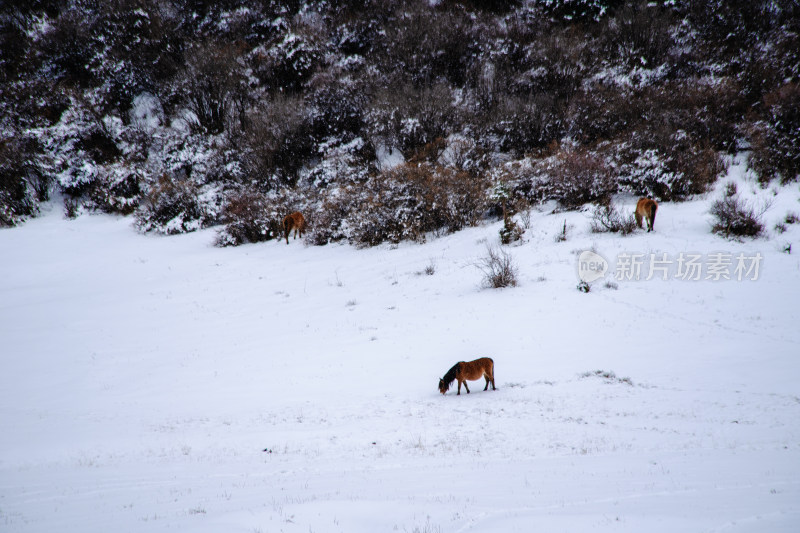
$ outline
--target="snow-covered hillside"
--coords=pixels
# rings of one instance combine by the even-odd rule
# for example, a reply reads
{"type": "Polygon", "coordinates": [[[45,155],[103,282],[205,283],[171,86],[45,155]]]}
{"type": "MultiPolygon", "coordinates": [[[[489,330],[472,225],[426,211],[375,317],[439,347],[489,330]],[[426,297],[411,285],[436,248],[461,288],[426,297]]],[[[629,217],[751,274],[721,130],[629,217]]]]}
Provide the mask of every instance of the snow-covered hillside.
{"type": "MultiPolygon", "coordinates": [[[[65,221],[59,206],[18,228],[0,231],[0,354],[0,530],[5,532],[218,531],[235,532],[677,531],[794,532],[800,528],[800,311],[795,300],[800,292],[800,224],[788,224],[783,234],[772,230],[789,212],[800,212],[798,185],[762,190],[740,176],[735,164],[730,175],[755,202],[773,200],[764,216],[769,237],[736,243],[711,235],[707,211],[727,180],[704,199],[660,206],[653,234],[640,231],[629,237],[589,232],[589,212],[534,211],[522,244],[506,247],[519,270],[519,287],[499,290],[483,289],[476,263],[498,239],[499,222],[416,244],[358,249],[341,244],[307,248],[298,240],[216,249],[213,229],[174,237],[143,236],[132,230],[129,218],[89,215],[65,221]],[[474,382],[471,395],[438,394],[437,381],[456,361],[494,357],[498,391],[482,392],[482,382],[474,382]],[[680,254],[700,254],[705,268],[719,252],[732,256],[731,280],[680,279],[675,271],[680,254]],[[591,249],[609,261],[609,272],[586,293],[576,290],[578,253],[591,249]],[[621,254],[645,254],[641,280],[615,279],[621,254]],[[651,253],[670,262],[669,280],[645,279],[651,253]],[[736,256],[761,257],[757,270],[735,279],[736,256]],[[555,242],[566,221],[567,241],[555,242]]],[[[635,198],[617,200],[631,211],[635,198]]]]}

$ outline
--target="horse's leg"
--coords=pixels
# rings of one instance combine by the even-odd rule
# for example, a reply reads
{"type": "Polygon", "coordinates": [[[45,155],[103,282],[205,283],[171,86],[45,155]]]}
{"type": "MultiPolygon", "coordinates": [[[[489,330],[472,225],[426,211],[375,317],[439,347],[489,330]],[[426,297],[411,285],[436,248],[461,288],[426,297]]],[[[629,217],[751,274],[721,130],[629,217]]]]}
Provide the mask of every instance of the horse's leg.
{"type": "Polygon", "coordinates": [[[461,385],[462,387],[462,382],[460,381],[458,381],[458,388],[457,395],[460,395],[461,385]]]}
{"type": "Polygon", "coordinates": [[[470,392],[469,388],[468,388],[466,380],[462,383],[464,383],[464,386],[468,395],[470,392]]]}
{"type": "Polygon", "coordinates": [[[488,389],[489,384],[490,380],[488,374],[486,374],[484,375],[486,383],[484,390],[485,391],[489,390],[488,389]]]}

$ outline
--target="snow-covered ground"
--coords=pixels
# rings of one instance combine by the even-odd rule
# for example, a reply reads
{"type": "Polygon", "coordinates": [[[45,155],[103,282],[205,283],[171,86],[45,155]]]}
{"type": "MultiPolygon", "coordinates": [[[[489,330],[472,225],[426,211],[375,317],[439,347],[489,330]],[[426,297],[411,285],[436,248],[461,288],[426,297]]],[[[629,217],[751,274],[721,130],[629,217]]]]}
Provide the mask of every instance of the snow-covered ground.
{"type": "MultiPolygon", "coordinates": [[[[798,184],[758,191],[735,164],[730,173],[742,193],[772,204],[765,216],[769,237],[736,243],[711,235],[708,208],[727,180],[703,200],[660,206],[654,232],[624,237],[589,232],[589,213],[534,211],[523,243],[507,248],[519,270],[519,287],[499,290],[483,289],[476,262],[498,238],[498,223],[415,244],[358,250],[344,244],[315,247],[277,242],[224,249],[213,248],[214,230],[173,237],[140,236],[129,219],[95,215],[65,221],[59,206],[19,228],[0,230],[0,532],[85,532],[182,530],[196,532],[453,532],[464,531],[797,532],[800,525],[800,224],[789,224],[781,235],[772,228],[790,212],[800,213],[798,184]],[[456,361],[493,356],[498,390],[483,392],[482,382],[473,382],[470,395],[438,394],[437,381],[456,361]],[[697,254],[706,267],[730,253],[729,280],[681,279],[678,258],[697,254]],[[609,260],[609,272],[586,293],[576,290],[579,252],[590,249],[609,260]],[[644,253],[640,279],[616,279],[623,260],[644,253]],[[668,280],[648,279],[651,254],[668,266],[668,280]],[[761,254],[756,270],[736,272],[737,256],[749,261],[761,254]],[[567,221],[567,241],[554,240],[567,221]]],[[[636,199],[619,199],[627,211],[636,199]]]]}

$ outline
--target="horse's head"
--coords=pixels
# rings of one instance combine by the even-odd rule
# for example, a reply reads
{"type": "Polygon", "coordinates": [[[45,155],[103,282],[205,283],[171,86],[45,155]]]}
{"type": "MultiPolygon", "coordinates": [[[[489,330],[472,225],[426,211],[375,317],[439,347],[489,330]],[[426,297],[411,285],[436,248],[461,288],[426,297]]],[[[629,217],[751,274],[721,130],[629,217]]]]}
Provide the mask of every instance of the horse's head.
{"type": "Polygon", "coordinates": [[[444,395],[447,391],[449,388],[448,384],[446,384],[444,380],[440,378],[439,383],[439,389],[440,393],[444,395]]]}

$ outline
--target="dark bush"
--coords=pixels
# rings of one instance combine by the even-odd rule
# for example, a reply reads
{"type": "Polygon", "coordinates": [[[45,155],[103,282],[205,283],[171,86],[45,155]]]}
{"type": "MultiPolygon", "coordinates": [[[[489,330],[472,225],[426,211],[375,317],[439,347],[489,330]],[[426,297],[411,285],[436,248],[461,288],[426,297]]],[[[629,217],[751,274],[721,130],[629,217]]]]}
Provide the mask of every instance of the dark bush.
{"type": "Polygon", "coordinates": [[[244,75],[237,60],[243,51],[237,46],[225,43],[209,42],[196,46],[187,52],[186,67],[179,80],[179,90],[185,94],[186,104],[193,114],[193,125],[202,132],[213,135],[219,134],[226,130],[232,109],[244,82],[244,75]]]}
{"type": "Polygon", "coordinates": [[[618,182],[621,188],[634,194],[648,196],[667,201],[678,201],[687,199],[691,195],[704,193],[728,169],[720,154],[707,145],[701,144],[685,131],[681,130],[673,131],[663,123],[655,126],[644,124],[639,128],[628,133],[630,140],[607,146],[608,155],[617,163],[619,176],[618,182]]]}
{"type": "Polygon", "coordinates": [[[735,190],[731,193],[727,193],[722,199],[717,200],[712,204],[710,212],[715,218],[712,228],[712,232],[727,237],[758,237],[763,233],[764,227],[761,218],[766,209],[757,210],[739,197],[735,190]]]}
{"type": "Polygon", "coordinates": [[[570,134],[576,139],[584,143],[590,144],[602,140],[609,140],[634,127],[641,121],[641,117],[647,112],[642,101],[632,91],[614,85],[602,84],[597,84],[580,91],[571,99],[567,112],[570,134]]]}
{"type": "Polygon", "coordinates": [[[613,177],[612,169],[602,156],[584,149],[568,150],[561,149],[553,156],[537,163],[537,172],[546,176],[543,186],[545,191],[544,196],[548,199],[557,200],[565,209],[576,209],[585,204],[593,202],[605,203],[616,191],[617,185],[613,177]]]}
{"type": "Polygon", "coordinates": [[[548,97],[542,96],[535,99],[531,99],[519,97],[509,97],[502,100],[496,108],[487,113],[483,120],[488,124],[487,133],[491,138],[496,139],[493,149],[521,156],[530,151],[543,148],[555,140],[559,139],[564,133],[564,122],[563,117],[558,108],[558,104],[548,97]]]}
{"type": "Polygon", "coordinates": [[[632,213],[626,215],[622,213],[610,203],[597,207],[593,214],[590,226],[593,233],[604,233],[608,232],[615,233],[619,233],[624,236],[633,233],[636,227],[636,222],[632,213]]]}
{"type": "Polygon", "coordinates": [[[369,108],[368,117],[368,134],[374,143],[399,148],[408,159],[423,146],[434,141],[438,138],[447,138],[456,126],[456,110],[453,105],[453,95],[450,87],[442,82],[428,88],[418,89],[409,84],[379,90],[375,95],[369,108]]]}
{"type": "Polygon", "coordinates": [[[800,174],[800,83],[788,83],[764,97],[764,104],[766,115],[765,119],[754,124],[750,129],[752,151],[748,164],[754,169],[762,183],[777,177],[784,183],[796,180],[800,174]]]}
{"type": "Polygon", "coordinates": [[[613,17],[606,19],[607,29],[603,32],[603,36],[607,43],[605,48],[608,54],[613,57],[618,54],[631,67],[655,68],[663,63],[672,44],[671,27],[673,22],[671,9],[648,1],[638,2],[625,2],[623,6],[615,11],[613,17]]]}
{"type": "Polygon", "coordinates": [[[249,177],[251,184],[255,184],[264,190],[271,190],[283,185],[292,185],[296,182],[298,172],[314,153],[313,139],[307,117],[307,109],[302,100],[294,96],[284,97],[279,95],[259,104],[248,112],[249,119],[242,133],[240,153],[245,175],[249,177]]]}
{"type": "Polygon", "coordinates": [[[347,81],[337,80],[328,76],[322,76],[315,79],[316,89],[309,95],[308,106],[311,116],[310,121],[313,134],[318,141],[322,141],[330,136],[348,133],[359,135],[363,127],[365,110],[367,102],[363,91],[347,81]]]}
{"type": "Polygon", "coordinates": [[[305,82],[310,79],[319,66],[322,59],[323,54],[312,41],[303,35],[290,31],[283,36],[281,41],[270,47],[259,47],[253,52],[252,59],[255,74],[263,85],[270,91],[290,94],[299,93],[305,82]]]}
{"type": "Polygon", "coordinates": [[[486,204],[485,195],[486,185],[483,180],[468,173],[431,165],[410,163],[402,165],[373,178],[365,184],[359,202],[348,214],[348,225],[352,232],[349,237],[356,244],[370,246],[386,241],[395,243],[403,240],[424,241],[427,232],[452,232],[474,224],[480,219],[486,204]]]}
{"type": "Polygon", "coordinates": [[[95,208],[107,213],[117,213],[125,215],[132,214],[139,206],[142,194],[140,176],[135,171],[121,175],[123,177],[116,177],[105,180],[98,180],[94,185],[90,193],[91,202],[95,208]]]}
{"type": "Polygon", "coordinates": [[[41,152],[42,148],[36,140],[31,137],[18,136],[6,139],[0,139],[0,227],[7,226],[14,226],[37,213],[39,204],[49,198],[51,179],[41,163],[41,152]]]}
{"type": "Polygon", "coordinates": [[[225,226],[218,234],[216,241],[216,246],[235,246],[247,243],[262,242],[281,237],[282,231],[281,226],[282,210],[272,201],[262,194],[255,192],[245,191],[237,194],[230,198],[223,210],[222,221],[225,226]]]}
{"type": "Polygon", "coordinates": [[[478,260],[475,266],[482,271],[484,275],[483,284],[485,288],[496,288],[515,287],[518,283],[518,270],[513,260],[512,256],[503,250],[487,246],[486,256],[478,260]]]}
{"type": "Polygon", "coordinates": [[[136,212],[136,224],[142,232],[153,232],[165,234],[173,234],[189,232],[200,229],[206,224],[208,217],[199,201],[197,186],[188,181],[180,181],[167,176],[162,176],[158,183],[147,193],[145,204],[136,212]]]}

